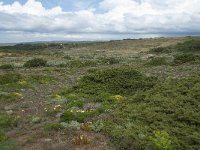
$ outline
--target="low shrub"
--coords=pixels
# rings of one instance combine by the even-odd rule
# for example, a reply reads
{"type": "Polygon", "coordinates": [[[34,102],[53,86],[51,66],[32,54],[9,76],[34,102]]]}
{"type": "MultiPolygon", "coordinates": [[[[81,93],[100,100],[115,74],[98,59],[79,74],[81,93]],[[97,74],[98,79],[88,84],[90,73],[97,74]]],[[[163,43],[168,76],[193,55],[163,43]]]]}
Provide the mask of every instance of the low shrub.
{"type": "Polygon", "coordinates": [[[0,128],[9,128],[13,127],[17,125],[17,118],[9,115],[0,115],[0,128]]]}
{"type": "Polygon", "coordinates": [[[191,40],[185,41],[184,43],[180,43],[175,46],[175,48],[177,51],[184,52],[200,52],[200,40],[193,39],[191,40]]]}
{"type": "Polygon", "coordinates": [[[47,61],[43,59],[39,58],[36,58],[32,59],[28,61],[24,64],[24,67],[30,68],[33,67],[38,67],[47,66],[47,61]]]}
{"type": "Polygon", "coordinates": [[[110,64],[108,65],[116,64],[120,63],[120,59],[113,57],[100,57],[98,58],[97,59],[99,64],[110,64]]]}
{"type": "Polygon", "coordinates": [[[150,141],[152,142],[154,149],[159,150],[172,150],[172,142],[168,133],[164,131],[156,131],[153,136],[150,137],[150,141]]]}
{"type": "Polygon", "coordinates": [[[75,112],[67,110],[62,114],[61,118],[61,122],[69,122],[74,120],[75,121],[80,122],[78,123],[82,123],[87,119],[89,119],[104,112],[105,111],[100,110],[102,109],[98,109],[94,111],[82,111],[78,112],[80,111],[75,112]]]}
{"type": "Polygon", "coordinates": [[[5,142],[7,139],[7,137],[5,133],[1,128],[0,131],[0,143],[5,142]]]}
{"type": "Polygon", "coordinates": [[[119,94],[126,95],[130,95],[134,94],[137,90],[144,90],[144,91],[154,86],[156,80],[152,77],[147,77],[143,75],[139,72],[133,69],[129,68],[115,68],[117,69],[112,69],[100,70],[93,73],[91,73],[81,78],[78,85],[74,87],[74,90],[79,93],[83,93],[93,95],[99,95],[102,93],[107,93],[115,95],[121,95],[119,94]]]}
{"type": "Polygon", "coordinates": [[[1,65],[0,68],[1,69],[14,69],[13,65],[9,64],[3,64],[5,65],[1,65]]]}
{"type": "Polygon", "coordinates": [[[104,125],[103,121],[99,120],[97,121],[96,122],[92,124],[92,130],[96,132],[98,132],[102,131],[103,127],[104,129],[104,125]]]}
{"type": "Polygon", "coordinates": [[[166,60],[166,58],[162,57],[155,57],[157,58],[153,58],[147,63],[145,64],[148,66],[156,66],[167,65],[168,64],[166,60]]]}
{"type": "Polygon", "coordinates": [[[13,73],[5,73],[7,74],[0,75],[0,85],[10,84],[19,82],[22,78],[22,76],[21,75],[16,73],[17,74],[13,73]]]}
{"type": "Polygon", "coordinates": [[[11,102],[12,102],[16,100],[16,98],[14,94],[13,93],[1,92],[0,93],[0,101],[1,103],[6,102],[4,103],[11,102]]]}
{"type": "Polygon", "coordinates": [[[172,48],[170,47],[156,47],[158,48],[154,48],[150,50],[150,52],[155,53],[171,53],[172,52],[172,48]]]}
{"type": "Polygon", "coordinates": [[[58,131],[65,128],[64,127],[62,124],[58,123],[51,123],[53,124],[48,124],[45,126],[45,130],[50,131],[55,130],[53,131],[58,131]]]}
{"type": "Polygon", "coordinates": [[[178,54],[174,56],[174,64],[178,64],[178,65],[186,63],[197,62],[197,61],[200,62],[200,56],[195,54],[189,53],[185,53],[183,54],[178,54]]]}

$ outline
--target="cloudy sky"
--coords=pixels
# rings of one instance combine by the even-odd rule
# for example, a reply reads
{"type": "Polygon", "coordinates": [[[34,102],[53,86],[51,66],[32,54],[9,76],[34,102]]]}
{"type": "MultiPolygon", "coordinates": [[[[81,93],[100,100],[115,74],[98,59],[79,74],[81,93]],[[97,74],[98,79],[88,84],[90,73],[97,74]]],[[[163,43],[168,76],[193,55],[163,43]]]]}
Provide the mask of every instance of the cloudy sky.
{"type": "Polygon", "coordinates": [[[183,35],[200,35],[200,0],[124,0],[0,0],[0,43],[9,42],[47,41],[51,41],[86,40],[103,40],[128,38],[147,37],[174,35],[178,36],[183,35]]]}

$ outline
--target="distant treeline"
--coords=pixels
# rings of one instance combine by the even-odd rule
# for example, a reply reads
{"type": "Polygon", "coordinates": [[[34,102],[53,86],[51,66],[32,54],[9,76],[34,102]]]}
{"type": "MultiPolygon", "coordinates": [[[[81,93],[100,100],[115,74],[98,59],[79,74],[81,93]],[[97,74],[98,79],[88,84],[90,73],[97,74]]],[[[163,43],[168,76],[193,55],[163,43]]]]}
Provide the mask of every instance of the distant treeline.
{"type": "Polygon", "coordinates": [[[72,43],[30,43],[20,44],[5,46],[0,46],[0,50],[6,50],[6,51],[10,50],[15,51],[13,50],[20,51],[32,51],[43,50],[47,48],[53,48],[57,49],[68,48],[66,49],[75,48],[87,46],[93,46],[101,43],[101,44],[105,42],[74,42],[72,43]]]}

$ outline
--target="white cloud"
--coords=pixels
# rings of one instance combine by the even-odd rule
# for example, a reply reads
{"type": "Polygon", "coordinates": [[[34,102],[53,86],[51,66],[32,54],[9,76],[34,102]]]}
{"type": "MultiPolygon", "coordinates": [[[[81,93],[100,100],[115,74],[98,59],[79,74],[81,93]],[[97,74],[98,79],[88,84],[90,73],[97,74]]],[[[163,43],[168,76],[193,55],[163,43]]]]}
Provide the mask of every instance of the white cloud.
{"type": "MultiPolygon", "coordinates": [[[[0,31],[7,35],[9,31],[9,38],[11,35],[10,33],[16,32],[15,34],[38,35],[42,36],[47,35],[55,40],[57,34],[59,40],[63,35],[63,39],[72,37],[72,39],[80,39],[87,35],[91,35],[92,38],[99,37],[104,37],[105,34],[110,35],[109,37],[115,36],[117,34],[129,34],[140,33],[148,34],[155,33],[159,34],[166,33],[188,33],[192,32],[196,33],[200,33],[200,0],[167,0],[163,1],[157,0],[102,0],[96,8],[76,11],[72,12],[66,12],[59,6],[49,9],[44,8],[40,2],[36,0],[29,0],[23,5],[16,1],[10,5],[0,2],[0,31]]],[[[17,37],[13,37],[14,41],[17,37]]]]}

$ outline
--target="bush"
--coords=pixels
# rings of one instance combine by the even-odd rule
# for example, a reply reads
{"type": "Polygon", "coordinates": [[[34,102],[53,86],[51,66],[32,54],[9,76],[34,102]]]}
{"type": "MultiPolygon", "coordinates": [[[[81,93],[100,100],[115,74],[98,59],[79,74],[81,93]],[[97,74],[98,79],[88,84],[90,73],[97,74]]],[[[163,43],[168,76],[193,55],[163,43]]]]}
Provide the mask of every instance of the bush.
{"type": "Polygon", "coordinates": [[[116,69],[111,69],[101,70],[91,73],[87,75],[82,78],[81,79],[78,85],[74,87],[74,90],[78,92],[93,95],[99,95],[103,93],[108,93],[114,95],[130,95],[134,94],[137,90],[144,90],[144,91],[150,88],[154,85],[155,78],[149,77],[147,77],[135,70],[130,68],[114,68],[116,69]]]}
{"type": "Polygon", "coordinates": [[[199,40],[191,39],[193,40],[185,41],[187,42],[177,44],[175,47],[176,50],[182,52],[200,52],[200,40],[199,40]]]}
{"type": "Polygon", "coordinates": [[[103,121],[99,120],[92,125],[92,130],[96,132],[100,132],[104,127],[103,121]]]}
{"type": "Polygon", "coordinates": [[[199,106],[199,96],[200,84],[200,80],[199,76],[190,77],[181,79],[169,79],[158,81],[156,85],[149,90],[145,91],[140,90],[135,94],[120,103],[116,103],[111,109],[113,110],[109,113],[110,117],[104,121],[104,130],[109,136],[112,142],[120,147],[119,149],[150,149],[149,145],[153,142],[154,147],[157,149],[171,149],[171,145],[173,149],[197,149],[200,145],[199,138],[200,140],[200,135],[196,133],[200,132],[200,121],[198,116],[200,115],[199,106]],[[157,131],[157,130],[166,131],[168,132],[157,132],[152,136],[152,132],[157,131]],[[153,136],[150,141],[149,137],[153,136]],[[126,141],[121,139],[125,139],[126,136],[126,141]]]}
{"type": "Polygon", "coordinates": [[[1,143],[7,140],[7,138],[4,131],[0,129],[0,143],[1,143]]]}
{"type": "Polygon", "coordinates": [[[191,62],[200,61],[200,56],[195,54],[190,53],[187,53],[183,54],[178,54],[174,56],[174,64],[182,64],[191,62]]]}
{"type": "Polygon", "coordinates": [[[172,51],[173,50],[169,47],[156,47],[158,48],[154,48],[150,50],[150,52],[155,53],[171,53],[172,51]]]}
{"type": "Polygon", "coordinates": [[[120,63],[120,60],[118,58],[112,57],[99,57],[98,60],[99,63],[102,64],[108,64],[113,65],[111,64],[116,64],[120,63]]]}
{"type": "Polygon", "coordinates": [[[166,58],[162,57],[155,57],[157,58],[153,58],[145,65],[150,66],[156,66],[167,65],[167,63],[166,58]]]}
{"type": "Polygon", "coordinates": [[[164,131],[156,131],[153,136],[150,137],[150,140],[153,144],[154,149],[159,150],[172,150],[172,143],[170,137],[168,133],[164,131]]]}
{"type": "Polygon", "coordinates": [[[19,82],[22,78],[20,74],[16,74],[12,73],[12,74],[9,73],[7,74],[0,75],[0,85],[10,84],[19,82]]]}
{"type": "Polygon", "coordinates": [[[0,103],[5,102],[12,102],[16,100],[16,96],[14,94],[5,92],[0,92],[0,103]]]}
{"type": "Polygon", "coordinates": [[[53,131],[58,131],[65,128],[64,127],[62,124],[58,123],[54,123],[52,124],[48,124],[45,126],[45,130],[50,131],[55,130],[53,131]]]}
{"type": "Polygon", "coordinates": [[[46,66],[47,65],[47,61],[40,58],[34,58],[34,59],[27,61],[24,65],[24,67],[29,67],[27,68],[33,67],[37,67],[46,66]]]}
{"type": "Polygon", "coordinates": [[[80,122],[78,123],[83,123],[85,120],[93,117],[101,113],[102,113],[104,112],[100,109],[98,109],[94,111],[90,111],[86,112],[87,111],[79,112],[72,112],[68,110],[67,110],[62,114],[61,118],[61,122],[69,122],[74,120],[75,121],[80,122]]]}
{"type": "Polygon", "coordinates": [[[1,69],[14,69],[13,65],[9,64],[3,64],[5,65],[1,65],[0,68],[1,69]]]}
{"type": "Polygon", "coordinates": [[[0,115],[0,128],[8,128],[13,127],[17,125],[17,118],[9,115],[0,115]]]}

